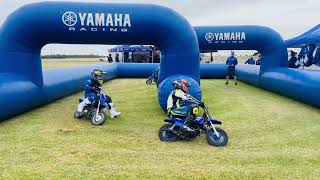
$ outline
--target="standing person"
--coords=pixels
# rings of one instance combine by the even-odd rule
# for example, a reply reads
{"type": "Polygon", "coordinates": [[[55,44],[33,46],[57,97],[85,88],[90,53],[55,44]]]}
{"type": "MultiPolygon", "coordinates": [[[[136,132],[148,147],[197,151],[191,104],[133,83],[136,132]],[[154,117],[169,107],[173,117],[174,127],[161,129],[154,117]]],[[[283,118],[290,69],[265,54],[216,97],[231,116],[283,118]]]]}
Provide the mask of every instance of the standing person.
{"type": "Polygon", "coordinates": [[[118,64],[120,62],[119,59],[119,54],[117,53],[115,57],[115,60],[118,64]]]}
{"type": "Polygon", "coordinates": [[[314,63],[316,66],[320,66],[320,47],[317,47],[314,51],[313,55],[314,63]]]}
{"type": "Polygon", "coordinates": [[[108,57],[108,62],[111,63],[113,62],[113,59],[110,53],[108,57]]]}
{"type": "Polygon", "coordinates": [[[135,57],[133,52],[131,52],[131,54],[129,58],[132,63],[137,63],[135,58],[133,57],[135,57]]]}
{"type": "Polygon", "coordinates": [[[129,53],[128,52],[124,52],[123,54],[124,58],[124,62],[127,63],[131,62],[129,60],[129,53]]]}
{"type": "Polygon", "coordinates": [[[291,51],[290,56],[291,56],[288,62],[288,67],[291,68],[298,68],[299,66],[299,62],[297,63],[298,60],[296,56],[297,53],[293,51],[291,51]]]}
{"type": "Polygon", "coordinates": [[[254,65],[255,65],[255,61],[253,57],[253,54],[245,63],[245,64],[254,65]]]}
{"type": "Polygon", "coordinates": [[[227,70],[226,83],[224,84],[228,85],[229,78],[233,76],[235,83],[236,86],[237,84],[237,79],[235,71],[235,67],[238,63],[237,59],[234,54],[234,51],[231,51],[231,56],[229,57],[228,58],[226,62],[227,67],[228,66],[227,70]]]}
{"type": "Polygon", "coordinates": [[[257,65],[261,65],[261,54],[259,52],[255,52],[257,53],[254,53],[254,55],[252,55],[257,57],[256,64],[257,65]]]}

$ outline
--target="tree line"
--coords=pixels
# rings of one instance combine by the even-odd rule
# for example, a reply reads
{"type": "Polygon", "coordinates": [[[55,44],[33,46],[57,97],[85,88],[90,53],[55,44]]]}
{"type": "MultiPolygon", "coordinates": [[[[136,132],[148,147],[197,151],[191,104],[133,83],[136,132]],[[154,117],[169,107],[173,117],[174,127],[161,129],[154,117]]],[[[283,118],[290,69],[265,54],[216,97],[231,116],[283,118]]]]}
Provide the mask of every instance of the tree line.
{"type": "Polygon", "coordinates": [[[41,58],[44,59],[57,59],[72,58],[100,58],[104,56],[98,55],[92,55],[94,54],[86,55],[66,55],[58,54],[54,54],[52,55],[42,55],[41,58]]]}

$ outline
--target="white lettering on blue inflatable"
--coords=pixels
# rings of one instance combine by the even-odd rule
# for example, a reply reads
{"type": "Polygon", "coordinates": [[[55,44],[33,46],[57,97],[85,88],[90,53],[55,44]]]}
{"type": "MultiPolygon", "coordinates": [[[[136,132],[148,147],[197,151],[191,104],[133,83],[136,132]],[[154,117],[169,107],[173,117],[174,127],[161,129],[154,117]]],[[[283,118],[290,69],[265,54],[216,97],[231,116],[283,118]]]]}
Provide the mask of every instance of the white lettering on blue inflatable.
{"type": "Polygon", "coordinates": [[[77,14],[71,11],[70,11],[63,13],[62,19],[63,23],[67,26],[69,31],[92,32],[102,31],[105,32],[107,31],[112,32],[128,32],[128,28],[132,27],[130,16],[129,14],[114,13],[80,13],[82,12],[77,13],[77,14]],[[81,27],[77,27],[78,22],[78,18],[79,18],[81,27]]]}
{"type": "Polygon", "coordinates": [[[208,43],[224,43],[229,42],[229,41],[233,43],[238,42],[236,43],[241,43],[246,40],[246,33],[244,32],[219,32],[211,33],[213,32],[209,32],[205,34],[205,38],[208,43]]]}

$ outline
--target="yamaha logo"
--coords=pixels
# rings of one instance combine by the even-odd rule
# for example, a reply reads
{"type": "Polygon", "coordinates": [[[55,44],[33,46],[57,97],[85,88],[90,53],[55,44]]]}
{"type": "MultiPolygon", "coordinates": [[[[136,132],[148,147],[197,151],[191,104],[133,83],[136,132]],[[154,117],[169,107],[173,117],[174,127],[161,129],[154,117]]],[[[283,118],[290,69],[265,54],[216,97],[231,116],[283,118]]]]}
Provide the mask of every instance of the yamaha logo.
{"type": "Polygon", "coordinates": [[[130,16],[129,14],[113,13],[80,13],[82,12],[77,13],[70,11],[66,11],[62,16],[62,21],[65,26],[67,26],[68,30],[72,32],[72,31],[89,32],[127,32],[131,26],[131,21],[130,16]]]}
{"type": "Polygon", "coordinates": [[[246,33],[244,32],[220,32],[216,33],[208,32],[207,34],[206,32],[205,38],[208,43],[243,43],[246,39],[246,33]]]}
{"type": "Polygon", "coordinates": [[[68,11],[70,12],[65,12],[62,17],[62,20],[65,25],[71,27],[69,26],[74,26],[77,22],[77,15],[73,12],[72,12],[68,11]]]}
{"type": "Polygon", "coordinates": [[[212,33],[207,33],[205,36],[206,41],[208,42],[212,42],[214,39],[214,34],[212,33]]]}

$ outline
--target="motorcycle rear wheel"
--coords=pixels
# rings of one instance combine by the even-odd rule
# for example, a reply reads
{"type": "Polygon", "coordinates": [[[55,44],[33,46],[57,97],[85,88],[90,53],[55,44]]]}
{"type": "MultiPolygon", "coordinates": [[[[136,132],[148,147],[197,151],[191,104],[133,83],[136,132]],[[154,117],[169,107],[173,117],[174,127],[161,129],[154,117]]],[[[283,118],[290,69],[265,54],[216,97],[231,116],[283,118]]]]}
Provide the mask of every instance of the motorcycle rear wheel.
{"type": "Polygon", "coordinates": [[[226,132],[222,129],[220,128],[216,128],[217,131],[219,135],[219,137],[217,137],[213,129],[208,129],[206,132],[206,138],[209,145],[220,147],[221,146],[225,146],[228,142],[228,136],[226,132]]]}
{"type": "Polygon", "coordinates": [[[95,113],[91,118],[91,124],[94,125],[100,125],[100,126],[104,124],[106,120],[106,116],[107,117],[105,112],[104,111],[100,111],[97,116],[97,118],[95,113]]]}
{"type": "Polygon", "coordinates": [[[177,140],[178,138],[178,136],[173,133],[172,130],[168,129],[170,128],[174,125],[172,124],[167,124],[163,125],[159,130],[159,134],[158,132],[159,138],[160,140],[166,142],[173,142],[177,140]]]}
{"type": "Polygon", "coordinates": [[[77,111],[75,111],[74,116],[74,118],[81,119],[82,117],[81,113],[77,111]]]}

